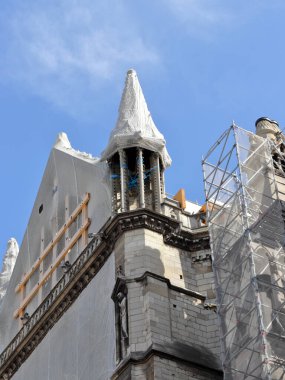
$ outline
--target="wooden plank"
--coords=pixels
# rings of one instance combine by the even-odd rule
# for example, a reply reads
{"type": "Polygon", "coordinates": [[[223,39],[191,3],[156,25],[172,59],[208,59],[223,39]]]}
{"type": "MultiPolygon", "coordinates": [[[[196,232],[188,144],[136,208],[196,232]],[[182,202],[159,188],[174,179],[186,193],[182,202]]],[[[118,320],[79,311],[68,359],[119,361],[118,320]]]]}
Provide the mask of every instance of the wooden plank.
{"type": "Polygon", "coordinates": [[[90,198],[90,193],[86,193],[83,200],[82,201],[73,212],[68,220],[60,229],[57,233],[55,237],[48,245],[44,251],[32,266],[32,267],[29,272],[25,275],[21,282],[19,283],[15,289],[15,292],[19,292],[21,289],[28,281],[44,259],[61,238],[65,232],[73,222],[75,219],[80,213],[85,205],[89,202],[90,198]]]}
{"type": "MultiPolygon", "coordinates": [[[[84,223],[87,219],[88,221],[88,209],[86,205],[84,205],[82,209],[82,223],[84,223]]],[[[82,236],[82,240],[81,245],[82,243],[82,248],[86,246],[88,242],[88,232],[89,231],[85,230],[82,236]]]]}
{"type": "MultiPolygon", "coordinates": [[[[52,228],[52,236],[56,236],[59,227],[58,222],[58,215],[56,214],[52,220],[51,222],[52,228]]],[[[53,246],[53,247],[49,253],[49,258],[51,255],[51,261],[52,263],[55,262],[57,255],[57,244],[53,246]]],[[[53,272],[53,273],[50,280],[51,280],[51,288],[53,288],[53,287],[56,283],[57,282],[55,276],[56,278],[56,272],[53,272]]],[[[62,238],[61,239],[62,241],[62,238]]]]}
{"type": "Polygon", "coordinates": [[[14,312],[14,317],[17,318],[27,306],[37,293],[46,281],[52,274],[61,263],[62,261],[70,250],[75,245],[78,240],[90,225],[91,221],[89,218],[87,221],[85,221],[81,228],[75,233],[69,243],[61,252],[57,257],[55,261],[51,266],[43,275],[39,282],[34,287],[31,291],[25,298],[18,309],[14,312]]]}
{"type": "MultiPolygon", "coordinates": [[[[41,245],[40,247],[42,253],[44,251],[45,243],[45,230],[44,226],[42,226],[41,231],[41,245]]],[[[43,260],[40,264],[39,269],[39,279],[44,270],[43,265],[43,260]]],[[[41,302],[42,298],[42,288],[41,288],[38,295],[38,299],[39,303],[41,302]]],[[[24,297],[23,299],[20,301],[23,301],[24,297]]]]}
{"type": "MultiPolygon", "coordinates": [[[[69,217],[70,213],[70,196],[67,194],[65,197],[65,219],[66,221],[69,217]]],[[[70,236],[69,230],[68,228],[65,232],[64,241],[64,245],[65,247],[68,243],[70,236]]],[[[69,256],[67,253],[66,260],[69,260],[69,256]]]]}

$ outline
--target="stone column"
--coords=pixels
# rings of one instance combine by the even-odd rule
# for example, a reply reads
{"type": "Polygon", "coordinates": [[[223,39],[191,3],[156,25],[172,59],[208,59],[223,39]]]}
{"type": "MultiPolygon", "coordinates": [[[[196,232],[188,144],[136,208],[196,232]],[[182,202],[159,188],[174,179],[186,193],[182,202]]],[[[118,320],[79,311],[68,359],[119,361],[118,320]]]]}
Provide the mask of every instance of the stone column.
{"type": "Polygon", "coordinates": [[[161,174],[160,173],[161,189],[161,194],[165,196],[165,180],[164,173],[164,169],[161,168],[160,172],[161,174]]]}
{"type": "Polygon", "coordinates": [[[121,212],[123,212],[127,211],[127,182],[126,184],[127,178],[127,172],[126,174],[127,169],[127,165],[126,154],[124,150],[122,149],[123,150],[119,150],[120,164],[120,176],[121,182],[120,180],[121,186],[121,212]]]}
{"type": "Polygon", "coordinates": [[[111,175],[112,195],[112,214],[115,215],[119,210],[120,205],[119,204],[118,193],[119,195],[121,191],[120,170],[120,163],[116,164],[112,159],[109,163],[109,167],[111,175]]]}
{"type": "Polygon", "coordinates": [[[143,150],[140,148],[137,149],[138,154],[137,157],[138,167],[138,171],[139,189],[139,207],[141,208],[145,208],[145,198],[144,179],[144,167],[143,154],[143,150]]]}
{"type": "Polygon", "coordinates": [[[161,190],[160,171],[160,164],[159,157],[158,153],[153,153],[153,161],[154,181],[154,195],[155,211],[157,212],[161,212],[161,190]]]}

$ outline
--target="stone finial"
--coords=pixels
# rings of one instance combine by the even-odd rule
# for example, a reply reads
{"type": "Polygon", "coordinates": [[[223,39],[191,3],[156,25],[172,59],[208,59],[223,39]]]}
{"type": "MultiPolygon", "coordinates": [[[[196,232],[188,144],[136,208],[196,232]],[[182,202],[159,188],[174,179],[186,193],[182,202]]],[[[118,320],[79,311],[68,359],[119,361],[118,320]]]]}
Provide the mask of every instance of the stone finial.
{"type": "Polygon", "coordinates": [[[72,147],[67,135],[65,132],[60,132],[57,137],[56,141],[54,145],[54,147],[59,148],[72,149],[72,147]]]}
{"type": "Polygon", "coordinates": [[[82,159],[86,160],[91,163],[95,163],[95,162],[99,161],[99,159],[95,157],[93,157],[90,153],[82,152],[73,148],[70,142],[66,133],[64,132],[60,132],[57,137],[56,141],[54,145],[54,148],[61,150],[69,154],[79,158],[82,159]]]}
{"type": "Polygon", "coordinates": [[[269,138],[271,140],[275,140],[278,133],[280,133],[280,129],[278,123],[275,121],[265,117],[258,118],[255,124],[256,128],[256,134],[261,137],[265,138],[269,138]]]}

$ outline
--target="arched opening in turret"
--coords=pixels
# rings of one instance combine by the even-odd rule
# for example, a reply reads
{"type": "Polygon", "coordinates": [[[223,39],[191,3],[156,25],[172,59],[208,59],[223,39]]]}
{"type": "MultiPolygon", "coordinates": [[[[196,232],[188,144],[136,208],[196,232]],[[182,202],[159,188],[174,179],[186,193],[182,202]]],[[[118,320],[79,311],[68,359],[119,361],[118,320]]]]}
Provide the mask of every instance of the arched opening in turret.
{"type": "Polygon", "coordinates": [[[278,147],[272,154],[273,164],[276,174],[281,176],[284,177],[285,177],[285,147],[284,143],[281,143],[278,147]]]}
{"type": "Polygon", "coordinates": [[[144,150],[144,182],[145,196],[145,200],[146,208],[153,209],[154,200],[153,195],[153,186],[152,182],[153,176],[153,169],[151,166],[151,158],[152,152],[148,150],[144,150]]]}
{"type": "Polygon", "coordinates": [[[161,160],[158,153],[139,147],[133,147],[120,150],[109,161],[109,165],[111,170],[111,174],[113,193],[113,213],[135,210],[139,208],[148,208],[159,212],[162,196],[164,192],[163,173],[163,168],[161,160]]]}
{"type": "Polygon", "coordinates": [[[118,213],[121,207],[121,196],[120,175],[120,159],[119,154],[120,153],[116,152],[113,157],[108,161],[111,173],[112,193],[112,205],[113,213],[118,213]]]}
{"type": "Polygon", "coordinates": [[[132,148],[130,148],[125,150],[126,154],[127,166],[127,176],[126,180],[127,184],[127,190],[129,210],[135,209],[139,207],[139,194],[140,190],[139,175],[138,151],[136,147],[132,148]]]}
{"type": "Polygon", "coordinates": [[[138,148],[135,147],[131,148],[125,149],[126,153],[128,170],[130,175],[132,174],[135,175],[137,171],[137,149],[138,148]]]}

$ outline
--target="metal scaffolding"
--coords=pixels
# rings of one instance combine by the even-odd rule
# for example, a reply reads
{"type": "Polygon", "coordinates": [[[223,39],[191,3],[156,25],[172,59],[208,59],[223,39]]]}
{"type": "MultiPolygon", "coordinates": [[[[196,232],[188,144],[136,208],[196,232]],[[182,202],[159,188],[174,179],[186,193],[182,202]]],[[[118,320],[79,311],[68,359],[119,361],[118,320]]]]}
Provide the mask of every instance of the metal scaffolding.
{"type": "Polygon", "coordinates": [[[279,198],[272,155],[274,144],[270,141],[233,125],[217,141],[203,160],[204,183],[206,196],[208,221],[216,284],[218,309],[221,337],[221,354],[225,380],[250,379],[285,380],[285,235],[284,226],[285,204],[279,198]]]}

